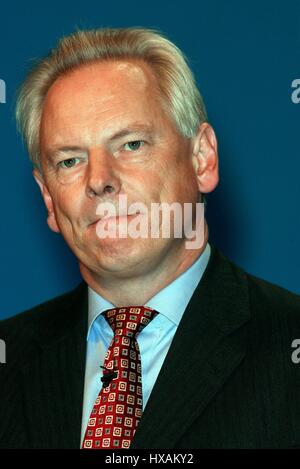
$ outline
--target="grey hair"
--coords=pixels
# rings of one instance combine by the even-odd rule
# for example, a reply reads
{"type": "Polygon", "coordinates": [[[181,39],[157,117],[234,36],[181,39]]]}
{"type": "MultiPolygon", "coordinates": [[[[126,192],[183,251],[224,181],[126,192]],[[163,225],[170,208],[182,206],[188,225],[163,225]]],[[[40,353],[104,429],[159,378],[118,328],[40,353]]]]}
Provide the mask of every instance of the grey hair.
{"type": "Polygon", "coordinates": [[[34,165],[41,170],[40,157],[39,132],[44,101],[48,91],[57,78],[68,73],[81,66],[91,63],[108,60],[136,59],[142,60],[150,66],[157,79],[163,107],[169,116],[175,123],[181,135],[187,138],[192,138],[196,133],[200,124],[208,120],[204,103],[195,82],[193,74],[187,64],[185,57],[179,48],[161,34],[153,30],[141,28],[123,28],[117,29],[103,28],[94,30],[79,30],[72,34],[62,38],[54,49],[34,66],[19,89],[17,100],[16,113],[17,124],[27,147],[30,158],[34,165]]]}

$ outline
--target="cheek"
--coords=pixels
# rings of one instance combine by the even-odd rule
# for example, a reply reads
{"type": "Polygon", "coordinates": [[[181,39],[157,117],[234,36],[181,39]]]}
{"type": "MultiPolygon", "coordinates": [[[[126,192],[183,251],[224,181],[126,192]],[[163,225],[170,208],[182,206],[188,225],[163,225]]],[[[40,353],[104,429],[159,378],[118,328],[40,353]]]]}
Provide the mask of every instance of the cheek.
{"type": "Polygon", "coordinates": [[[71,221],[79,215],[80,211],[80,201],[81,199],[76,191],[72,190],[70,186],[69,187],[58,185],[53,193],[52,199],[56,216],[59,223],[64,223],[65,219],[67,219],[71,221]]]}
{"type": "Polygon", "coordinates": [[[51,192],[57,194],[68,192],[77,192],[81,190],[85,185],[86,169],[84,165],[78,165],[78,169],[73,169],[70,171],[62,169],[57,169],[55,170],[52,168],[47,171],[46,181],[49,188],[51,188],[51,192]]]}
{"type": "Polygon", "coordinates": [[[171,170],[166,178],[163,188],[164,193],[166,193],[175,201],[196,201],[198,190],[197,181],[195,173],[191,165],[187,164],[175,164],[171,170]]]}

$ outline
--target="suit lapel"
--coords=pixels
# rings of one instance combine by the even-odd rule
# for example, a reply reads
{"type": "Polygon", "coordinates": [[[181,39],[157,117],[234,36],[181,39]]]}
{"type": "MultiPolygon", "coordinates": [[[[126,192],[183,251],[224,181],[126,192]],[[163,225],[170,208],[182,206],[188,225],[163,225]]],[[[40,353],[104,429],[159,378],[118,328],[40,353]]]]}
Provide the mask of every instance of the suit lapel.
{"type": "Polygon", "coordinates": [[[245,341],[246,328],[241,327],[249,320],[249,312],[247,282],[243,273],[237,269],[213,248],[209,265],[188,306],[179,325],[160,373],[154,387],[132,444],[132,448],[173,448],[191,425],[202,413],[242,360],[245,354],[246,339],[245,341]]]}
{"type": "Polygon", "coordinates": [[[84,378],[86,338],[86,327],[87,311],[86,288],[82,285],[69,300],[60,310],[53,311],[49,318],[45,333],[41,329],[36,349],[35,358],[29,362],[23,371],[23,383],[25,410],[26,428],[30,429],[28,436],[29,447],[40,448],[79,448],[80,440],[84,378]],[[34,400],[30,397],[34,395],[34,400]]]}

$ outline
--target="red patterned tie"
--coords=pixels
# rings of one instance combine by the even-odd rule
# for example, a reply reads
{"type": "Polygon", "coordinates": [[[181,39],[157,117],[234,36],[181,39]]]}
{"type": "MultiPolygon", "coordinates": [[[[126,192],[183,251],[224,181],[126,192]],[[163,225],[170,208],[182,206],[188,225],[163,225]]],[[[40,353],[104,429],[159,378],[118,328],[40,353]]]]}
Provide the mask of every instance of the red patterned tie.
{"type": "Polygon", "coordinates": [[[104,364],[103,386],[98,395],[90,416],[82,446],[84,448],[107,449],[122,449],[129,448],[142,414],[143,405],[142,396],[141,362],[138,343],[136,339],[141,330],[159,313],[151,308],[136,306],[134,307],[118,308],[105,311],[103,314],[114,331],[114,337],[107,351],[104,364]]]}

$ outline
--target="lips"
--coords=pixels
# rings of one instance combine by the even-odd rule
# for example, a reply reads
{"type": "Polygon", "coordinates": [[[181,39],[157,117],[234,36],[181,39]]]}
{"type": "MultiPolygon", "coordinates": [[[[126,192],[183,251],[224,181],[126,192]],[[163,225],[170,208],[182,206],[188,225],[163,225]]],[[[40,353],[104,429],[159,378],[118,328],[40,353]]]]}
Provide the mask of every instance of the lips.
{"type": "Polygon", "coordinates": [[[106,215],[100,219],[103,220],[111,218],[119,218],[131,216],[135,216],[140,214],[140,211],[136,211],[138,212],[125,212],[121,213],[123,212],[118,213],[117,211],[116,215],[106,215]]]}
{"type": "Polygon", "coordinates": [[[129,219],[130,220],[135,217],[143,214],[139,213],[141,212],[136,213],[126,214],[118,214],[115,216],[105,216],[98,220],[97,224],[99,223],[103,224],[108,222],[111,223],[119,223],[124,222],[124,221],[129,219]]]}
{"type": "Polygon", "coordinates": [[[143,215],[143,213],[139,211],[135,211],[137,212],[121,213],[116,212],[116,215],[109,215],[109,214],[97,219],[91,223],[90,224],[90,225],[94,225],[98,223],[98,222],[102,222],[111,221],[115,219],[116,221],[120,220],[119,221],[125,220],[127,218],[132,218],[139,215],[143,215]]]}
{"type": "Polygon", "coordinates": [[[128,238],[129,234],[128,229],[132,220],[145,214],[141,213],[135,213],[131,214],[119,215],[111,216],[107,216],[103,217],[95,223],[95,230],[97,235],[100,239],[109,237],[113,239],[128,238]]]}
{"type": "Polygon", "coordinates": [[[117,221],[121,221],[127,219],[125,218],[130,218],[136,216],[133,214],[128,214],[124,215],[120,215],[112,216],[103,217],[98,221],[104,223],[110,221],[116,220],[117,221]]]}

